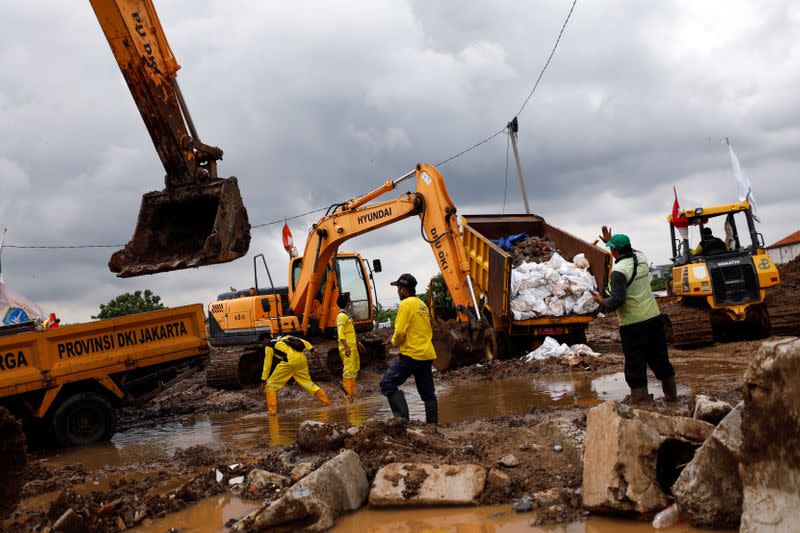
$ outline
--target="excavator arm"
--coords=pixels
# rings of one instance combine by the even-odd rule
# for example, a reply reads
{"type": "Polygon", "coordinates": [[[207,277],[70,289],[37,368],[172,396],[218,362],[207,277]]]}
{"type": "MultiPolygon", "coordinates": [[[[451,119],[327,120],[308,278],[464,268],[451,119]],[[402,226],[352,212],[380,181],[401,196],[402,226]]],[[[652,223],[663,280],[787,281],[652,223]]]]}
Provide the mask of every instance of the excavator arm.
{"type": "MultiPolygon", "coordinates": [[[[447,191],[443,178],[437,169],[430,165],[419,164],[414,171],[396,180],[388,182],[368,194],[336,206],[333,213],[325,216],[312,227],[306,242],[301,270],[289,305],[294,313],[303,316],[301,330],[308,331],[312,305],[327,268],[335,263],[335,256],[341,244],[350,239],[416,215],[421,218],[421,237],[430,245],[459,314],[460,321],[473,324],[482,322],[472,286],[467,258],[459,239],[460,231],[456,217],[456,208],[447,191]],[[408,192],[393,200],[375,203],[371,201],[396,189],[400,183],[411,178],[416,178],[416,188],[414,193],[408,192]]],[[[322,308],[324,313],[327,308],[323,303],[322,308]]],[[[322,317],[323,324],[327,317],[322,317]]]]}
{"type": "Polygon", "coordinates": [[[134,235],[124,249],[114,253],[108,267],[121,278],[231,261],[245,254],[249,247],[250,227],[236,178],[221,179],[217,175],[217,161],[222,159],[223,152],[220,148],[204,144],[199,138],[177,82],[176,75],[180,67],[171,49],[151,0],[90,0],[93,8],[166,172],[164,191],[144,194],[134,235]]]}

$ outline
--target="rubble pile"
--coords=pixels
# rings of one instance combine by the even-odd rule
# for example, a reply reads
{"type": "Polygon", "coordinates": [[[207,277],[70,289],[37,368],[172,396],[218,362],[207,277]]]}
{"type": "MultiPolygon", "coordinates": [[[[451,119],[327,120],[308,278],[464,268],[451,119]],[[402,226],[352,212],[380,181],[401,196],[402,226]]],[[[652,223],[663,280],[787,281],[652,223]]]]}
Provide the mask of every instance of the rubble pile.
{"type": "Polygon", "coordinates": [[[543,316],[563,316],[569,314],[588,314],[598,310],[598,304],[592,299],[592,292],[597,290],[596,280],[589,270],[589,264],[583,254],[576,255],[571,263],[557,253],[553,253],[547,263],[525,262],[511,271],[511,308],[515,320],[523,320],[543,316]]]}
{"type": "Polygon", "coordinates": [[[558,253],[563,255],[552,240],[538,237],[531,237],[521,241],[519,241],[511,246],[509,253],[512,259],[512,264],[515,268],[524,263],[543,263],[549,261],[554,253],[558,253]]]}

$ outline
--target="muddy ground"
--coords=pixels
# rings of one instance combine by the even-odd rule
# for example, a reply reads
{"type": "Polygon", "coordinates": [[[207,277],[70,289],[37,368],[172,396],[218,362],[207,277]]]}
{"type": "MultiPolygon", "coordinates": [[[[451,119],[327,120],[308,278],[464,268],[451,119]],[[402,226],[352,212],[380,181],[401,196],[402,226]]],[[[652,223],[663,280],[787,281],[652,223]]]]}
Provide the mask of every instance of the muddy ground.
{"type": "MultiPolygon", "coordinates": [[[[240,449],[196,446],[180,449],[167,459],[110,466],[91,471],[80,464],[55,467],[44,452],[31,454],[24,500],[3,530],[28,531],[51,525],[72,508],[73,531],[119,531],[180,510],[208,496],[241,490],[241,485],[226,483],[256,467],[291,477],[301,463],[321,464],[336,451],[314,454],[300,450],[296,444],[271,446],[266,441],[240,449]]],[[[570,497],[551,514],[544,513],[541,521],[556,522],[571,521],[583,515],[576,489],[580,488],[582,472],[581,456],[588,404],[559,407],[536,407],[506,416],[442,423],[440,427],[390,420],[368,419],[343,445],[358,452],[370,478],[383,465],[393,462],[474,463],[503,472],[508,478],[483,493],[481,504],[508,502],[552,488],[563,488],[570,497]],[[499,466],[500,459],[512,453],[520,463],[516,467],[499,466]]],[[[703,394],[735,404],[742,396],[741,376],[762,341],[746,341],[713,345],[689,350],[670,349],[671,360],[678,370],[677,382],[690,390],[672,404],[659,399],[645,404],[642,408],[690,417],[695,394],[703,394]],[[717,377],[713,368],[727,369],[717,377]]],[[[490,381],[547,376],[604,375],[622,371],[623,360],[615,318],[603,317],[590,324],[587,343],[602,356],[572,362],[554,360],[530,363],[519,360],[498,361],[435,374],[437,385],[490,381]]],[[[181,382],[143,406],[122,410],[119,431],[158,425],[200,413],[264,413],[264,396],[254,387],[236,391],[218,391],[207,386],[202,371],[181,382]]],[[[378,382],[386,365],[370,364],[358,377],[358,394],[361,399],[380,396],[378,382]]],[[[279,409],[282,402],[306,400],[310,406],[319,407],[303,390],[291,383],[279,392],[279,409]]],[[[332,382],[319,382],[334,401],[344,401],[344,393],[332,382]]],[[[793,301],[797,294],[781,295],[782,302],[793,301]]],[[[276,498],[279,494],[257,494],[261,498],[276,498]]],[[[796,278],[789,278],[794,291],[796,278]]]]}

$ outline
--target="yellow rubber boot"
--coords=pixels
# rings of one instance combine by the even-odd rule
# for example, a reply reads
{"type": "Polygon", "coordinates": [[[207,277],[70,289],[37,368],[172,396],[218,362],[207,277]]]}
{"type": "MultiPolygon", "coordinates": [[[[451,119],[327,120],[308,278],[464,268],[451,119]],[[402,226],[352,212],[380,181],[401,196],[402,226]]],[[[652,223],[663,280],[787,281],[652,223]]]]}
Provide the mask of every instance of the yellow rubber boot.
{"type": "Polygon", "coordinates": [[[355,396],[356,392],[356,380],[351,378],[343,378],[343,387],[347,393],[351,396],[355,396]]]}
{"type": "Polygon", "coordinates": [[[277,391],[270,389],[266,389],[266,395],[267,407],[268,413],[273,415],[277,414],[277,391]]]}
{"type": "Polygon", "coordinates": [[[330,401],[327,395],[323,389],[319,389],[314,393],[314,397],[316,398],[325,405],[330,405],[330,401]]]}

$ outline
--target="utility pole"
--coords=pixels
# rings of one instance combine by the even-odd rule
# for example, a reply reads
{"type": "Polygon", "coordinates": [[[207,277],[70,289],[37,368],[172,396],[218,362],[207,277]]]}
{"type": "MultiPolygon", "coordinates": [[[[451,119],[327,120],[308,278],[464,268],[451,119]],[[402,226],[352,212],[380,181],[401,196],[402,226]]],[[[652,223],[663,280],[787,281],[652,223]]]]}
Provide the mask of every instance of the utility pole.
{"type": "Polygon", "coordinates": [[[526,189],[521,167],[517,144],[518,124],[518,120],[516,116],[506,125],[510,136],[515,158],[515,162],[525,208],[526,214],[530,214],[530,210],[528,200],[526,189]]]}

